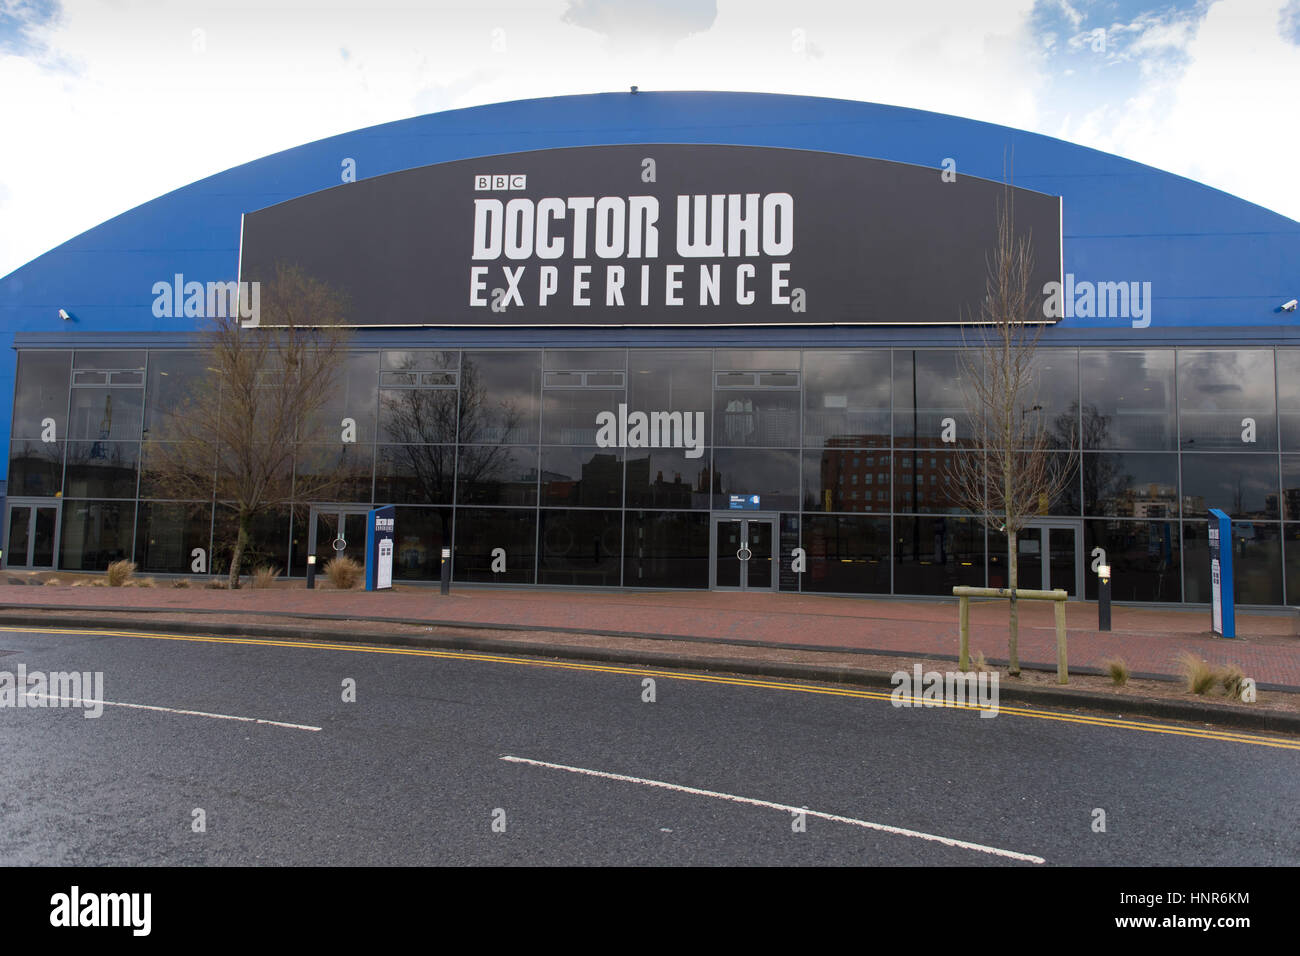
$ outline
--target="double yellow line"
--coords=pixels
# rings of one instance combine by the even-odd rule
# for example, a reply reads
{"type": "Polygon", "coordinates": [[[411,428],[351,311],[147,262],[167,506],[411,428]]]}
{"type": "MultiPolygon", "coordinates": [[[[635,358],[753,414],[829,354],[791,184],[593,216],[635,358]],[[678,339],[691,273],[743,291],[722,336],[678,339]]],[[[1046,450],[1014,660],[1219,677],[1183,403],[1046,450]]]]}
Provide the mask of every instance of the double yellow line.
{"type": "MultiPolygon", "coordinates": [[[[189,642],[341,651],[360,653],[439,658],[667,679],[884,701],[892,701],[892,692],[778,680],[698,673],[643,667],[546,660],[486,653],[418,648],[395,648],[311,641],[297,641],[244,637],[205,636],[98,629],[0,626],[0,631],[62,635],[106,636],[189,642]]],[[[1166,734],[1300,751],[1300,739],[1270,736],[1112,717],[1039,710],[1035,708],[999,706],[999,714],[1141,732],[1166,734]]],[[[951,704],[930,701],[932,705],[979,711],[981,707],[971,704],[951,704]]],[[[912,707],[923,706],[921,698],[911,697],[912,707]]]]}

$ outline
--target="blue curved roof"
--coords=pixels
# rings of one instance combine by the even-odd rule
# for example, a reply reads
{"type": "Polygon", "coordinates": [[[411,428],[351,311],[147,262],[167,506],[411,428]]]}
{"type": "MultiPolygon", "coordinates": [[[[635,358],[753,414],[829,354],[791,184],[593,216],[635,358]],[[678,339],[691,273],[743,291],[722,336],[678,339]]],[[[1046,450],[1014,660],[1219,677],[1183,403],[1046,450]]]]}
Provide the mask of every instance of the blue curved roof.
{"type": "MultiPolygon", "coordinates": [[[[1127,319],[1064,319],[1046,335],[1044,344],[1107,340],[1135,344],[1178,341],[1299,341],[1300,313],[1281,313],[1278,304],[1300,294],[1300,223],[1194,181],[1114,156],[1037,134],[930,112],[854,101],[767,94],[710,92],[644,92],[571,96],[512,102],[432,114],[349,132],[271,155],[198,181],[130,210],[60,245],[0,280],[0,395],[12,396],[15,332],[26,345],[49,341],[88,343],[111,333],[148,333],[147,340],[192,330],[193,319],[154,318],[152,286],[179,273],[201,282],[232,279],[236,276],[241,214],[340,184],[342,162],[352,158],[359,179],[432,163],[543,148],[628,143],[711,143],[795,148],[845,153],[937,168],[950,157],[960,174],[1001,181],[1005,156],[1014,156],[1014,184],[1063,197],[1064,272],[1086,281],[1151,281],[1154,315],[1150,328],[1134,330],[1127,319]],[[60,307],[74,315],[73,323],[59,320],[60,307]]],[[[606,343],[696,340],[702,345],[734,341],[808,344],[953,341],[952,330],[804,329],[735,332],[724,330],[603,330],[582,333],[606,343]]],[[[545,341],[546,332],[485,332],[474,337],[500,344],[545,341]]],[[[10,415],[0,418],[6,441],[10,415]]]]}

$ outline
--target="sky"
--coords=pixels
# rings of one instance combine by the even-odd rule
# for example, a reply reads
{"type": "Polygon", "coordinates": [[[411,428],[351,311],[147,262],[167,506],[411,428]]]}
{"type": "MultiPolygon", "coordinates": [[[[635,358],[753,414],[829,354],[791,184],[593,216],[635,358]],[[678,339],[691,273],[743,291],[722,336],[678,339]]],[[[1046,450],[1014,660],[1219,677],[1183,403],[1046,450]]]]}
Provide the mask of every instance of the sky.
{"type": "Polygon", "coordinates": [[[932,110],[1047,134],[1179,173],[1300,220],[1300,0],[816,0],[518,0],[512,3],[428,0],[225,3],[171,0],[0,0],[0,276],[112,216],[180,186],[270,153],[354,129],[436,111],[531,97],[624,90],[739,90],[828,96],[932,110]]]}

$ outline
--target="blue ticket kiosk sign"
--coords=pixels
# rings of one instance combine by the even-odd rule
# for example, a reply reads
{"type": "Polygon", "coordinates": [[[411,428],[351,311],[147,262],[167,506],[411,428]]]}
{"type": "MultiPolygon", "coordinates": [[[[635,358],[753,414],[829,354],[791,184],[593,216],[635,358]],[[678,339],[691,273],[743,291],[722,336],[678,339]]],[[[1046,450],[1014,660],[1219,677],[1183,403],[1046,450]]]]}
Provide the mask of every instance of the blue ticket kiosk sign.
{"type": "Polygon", "coordinates": [[[1235,638],[1235,608],[1231,518],[1220,509],[1210,509],[1208,535],[1210,562],[1212,629],[1214,633],[1227,638],[1235,638]]]}
{"type": "Polygon", "coordinates": [[[395,506],[386,506],[369,511],[366,550],[366,591],[392,589],[392,578],[395,543],[395,506]]]}

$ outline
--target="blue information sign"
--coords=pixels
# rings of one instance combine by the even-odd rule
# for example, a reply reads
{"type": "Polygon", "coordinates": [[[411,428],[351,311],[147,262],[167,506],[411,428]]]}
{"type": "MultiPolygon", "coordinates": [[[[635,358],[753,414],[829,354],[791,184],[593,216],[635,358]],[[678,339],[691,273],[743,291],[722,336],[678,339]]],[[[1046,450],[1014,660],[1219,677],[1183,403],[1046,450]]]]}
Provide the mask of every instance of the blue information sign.
{"type": "Polygon", "coordinates": [[[741,495],[733,494],[729,496],[730,509],[735,510],[758,510],[760,502],[760,495],[741,495]]]}
{"type": "Polygon", "coordinates": [[[395,506],[386,506],[369,511],[368,518],[365,575],[367,591],[391,589],[395,543],[395,506]]]}
{"type": "Polygon", "coordinates": [[[1220,509],[1211,509],[1208,530],[1210,569],[1212,628],[1213,632],[1225,638],[1235,638],[1235,611],[1232,548],[1232,525],[1230,517],[1220,509]]]}

